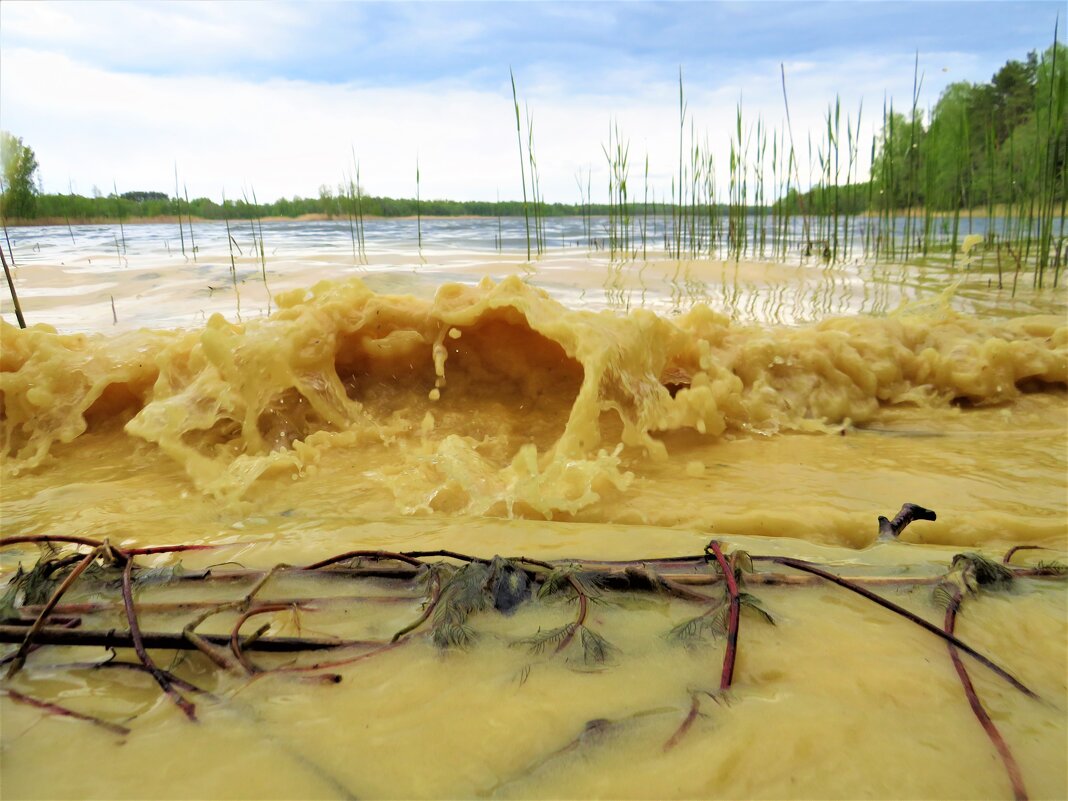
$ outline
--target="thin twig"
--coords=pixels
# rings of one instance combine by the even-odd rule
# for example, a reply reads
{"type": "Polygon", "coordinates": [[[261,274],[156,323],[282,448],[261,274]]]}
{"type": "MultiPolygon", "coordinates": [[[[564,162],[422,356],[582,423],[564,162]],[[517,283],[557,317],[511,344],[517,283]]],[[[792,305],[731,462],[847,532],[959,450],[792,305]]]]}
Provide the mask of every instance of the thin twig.
{"type": "Polygon", "coordinates": [[[132,594],[131,577],[133,565],[133,558],[128,558],[124,567],[122,577],[122,591],[132,644],[137,655],[164,692],[171,697],[174,702],[191,721],[196,721],[195,707],[190,701],[182,696],[174,687],[167,676],[156,666],[145,649],[138,624],[132,594]]]}
{"type": "MultiPolygon", "coordinates": [[[[303,596],[272,599],[269,603],[284,604],[288,606],[298,606],[305,609],[339,603],[404,604],[419,600],[418,596],[406,595],[338,595],[336,596],[303,596]]],[[[139,610],[144,613],[178,612],[209,609],[213,610],[230,602],[215,600],[185,600],[187,601],[143,602],[138,605],[139,610]]],[[[105,601],[91,601],[78,603],[58,604],[52,611],[51,620],[54,624],[56,615],[76,615],[93,614],[111,611],[117,608],[123,608],[121,602],[105,601]]],[[[28,615],[36,615],[44,606],[40,604],[32,605],[19,606],[19,612],[28,615]]]]}
{"type": "Polygon", "coordinates": [[[576,633],[581,629],[585,622],[588,610],[588,598],[580,583],[575,579],[573,575],[568,575],[568,581],[577,594],[579,609],[574,622],[565,635],[560,641],[555,649],[554,653],[560,653],[571,643],[576,633]]]}
{"type": "MultiPolygon", "coordinates": [[[[116,649],[133,647],[133,639],[130,631],[118,630],[74,630],[56,626],[43,626],[34,638],[35,645],[91,646],[116,649]]],[[[297,637],[265,637],[249,646],[249,650],[276,653],[292,653],[304,651],[317,651],[378,646],[383,642],[379,640],[361,640],[297,637]]],[[[179,632],[140,632],[141,640],[146,648],[162,650],[195,650],[194,646],[179,632]]],[[[16,643],[22,640],[26,632],[25,626],[0,625],[0,643],[16,643]]],[[[214,645],[229,646],[229,634],[199,634],[200,637],[214,645]]]]}
{"type": "Polygon", "coordinates": [[[392,650],[414,641],[410,638],[404,637],[396,641],[385,643],[376,643],[379,647],[365,653],[342,659],[304,665],[294,665],[277,668],[271,671],[257,674],[253,677],[253,681],[260,676],[276,673],[307,672],[329,669],[350,665],[392,650]]]}
{"type": "Polygon", "coordinates": [[[416,558],[404,554],[378,550],[354,550],[328,558],[304,567],[300,570],[308,571],[317,570],[341,562],[357,558],[363,558],[377,560],[390,560],[403,562],[413,566],[421,568],[425,567],[425,563],[416,558]]]}
{"type": "MultiPolygon", "coordinates": [[[[98,548],[104,545],[105,541],[91,538],[71,535],[19,535],[0,538],[0,548],[8,547],[13,545],[30,543],[43,544],[68,543],[98,548]]],[[[208,544],[180,544],[178,545],[150,546],[139,548],[125,548],[121,551],[129,556],[134,556],[191,551],[212,550],[225,546],[208,544]]]]}
{"type": "Polygon", "coordinates": [[[848,580],[803,561],[782,556],[753,556],[754,561],[770,561],[814,574],[853,592],[909,620],[955,646],[976,659],[1029,697],[1039,699],[1037,694],[993,661],[959,639],[954,635],[948,633],[908,610],[848,580]]]}
{"type": "Polygon", "coordinates": [[[1010,563],[1011,559],[1017,552],[1025,550],[1049,550],[1043,546],[1027,545],[1017,545],[1010,548],[1003,557],[1003,563],[1006,564],[1010,563]]]}
{"type": "Polygon", "coordinates": [[[663,750],[666,751],[670,750],[676,746],[686,734],[698,717],[700,706],[699,695],[695,692],[691,692],[691,706],[687,715],[676,730],[668,740],[664,743],[663,750]]]}
{"type": "Polygon", "coordinates": [[[106,721],[94,716],[78,712],[63,706],[33,698],[11,689],[2,690],[11,700],[43,710],[53,715],[71,718],[88,722],[121,736],[128,735],[131,730],[124,726],[106,721]]]}
{"type": "Polygon", "coordinates": [[[259,669],[247,660],[243,652],[239,637],[241,626],[250,618],[258,615],[287,610],[291,608],[280,604],[270,604],[243,612],[232,628],[229,641],[230,648],[236,658],[250,675],[257,673],[259,669]]]}
{"type": "Polygon", "coordinates": [[[721,691],[729,690],[732,683],[734,667],[736,657],[740,620],[740,603],[739,592],[733,568],[725,559],[718,541],[712,540],[709,545],[717,560],[725,578],[727,585],[730,606],[726,648],[724,656],[720,687],[721,691]]]}
{"type": "MultiPolygon", "coordinates": [[[[18,298],[11,273],[1,246],[0,249],[0,257],[8,286],[13,303],[17,321],[21,330],[27,327],[22,311],[21,305],[18,298]]],[[[14,264],[14,259],[12,255],[12,261],[14,264]]]]}
{"type": "Polygon", "coordinates": [[[442,586],[440,577],[436,570],[431,577],[433,584],[431,595],[421,615],[414,621],[396,632],[389,642],[394,643],[406,635],[410,633],[426,622],[437,606],[441,598],[441,592],[442,586]]]}
{"type": "MultiPolygon", "coordinates": [[[[1005,741],[991,718],[982,705],[966,668],[958,653],[957,648],[952,644],[947,644],[948,651],[971,708],[1001,758],[1013,788],[1015,801],[1027,801],[1028,797],[1024,785],[1021,771],[1005,741]]],[[[944,631],[951,636],[954,632],[956,616],[961,604],[962,597],[960,589],[956,589],[950,603],[947,607],[944,622],[944,631]]]]}

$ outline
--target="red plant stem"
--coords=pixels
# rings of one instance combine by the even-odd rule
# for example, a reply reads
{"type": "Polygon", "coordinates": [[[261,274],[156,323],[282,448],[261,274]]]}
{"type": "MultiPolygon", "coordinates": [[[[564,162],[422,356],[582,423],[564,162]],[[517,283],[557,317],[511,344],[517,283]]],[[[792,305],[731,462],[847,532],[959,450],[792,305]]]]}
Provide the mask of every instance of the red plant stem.
{"type": "Polygon", "coordinates": [[[488,564],[491,560],[449,550],[441,549],[435,550],[416,550],[403,552],[403,556],[419,559],[430,557],[436,557],[451,558],[459,561],[468,562],[475,562],[488,564]]]}
{"type": "MultiPolygon", "coordinates": [[[[119,629],[97,630],[71,629],[67,627],[45,625],[34,638],[34,647],[52,645],[101,647],[110,649],[133,648],[133,641],[129,631],[119,629]]],[[[243,649],[261,652],[284,653],[362,648],[381,645],[381,640],[346,640],[329,638],[269,637],[259,639],[252,643],[243,643],[243,649]]],[[[146,648],[166,650],[192,650],[196,647],[188,641],[182,632],[165,632],[141,631],[139,637],[146,648]]],[[[0,643],[18,643],[25,637],[25,626],[0,625],[0,643]]],[[[229,646],[229,634],[199,634],[200,638],[214,645],[229,646]]]]}
{"type": "Polygon", "coordinates": [[[583,625],[587,616],[588,610],[588,600],[586,595],[581,586],[572,576],[568,576],[568,580],[577,594],[579,605],[579,610],[574,623],[564,638],[559,643],[554,653],[559,653],[565,649],[572,641],[576,633],[583,625]]]}
{"type": "MultiPolygon", "coordinates": [[[[18,544],[35,543],[39,544],[56,543],[64,543],[82,545],[98,548],[104,545],[103,541],[86,537],[66,535],[20,535],[0,538],[0,548],[6,547],[18,544]]],[[[216,549],[223,546],[219,545],[199,544],[191,545],[177,545],[151,546],[140,548],[122,549],[123,553],[134,556],[187,551],[195,551],[216,549]]]]}
{"type": "MultiPolygon", "coordinates": [[[[433,557],[451,558],[460,561],[488,564],[493,560],[444,549],[426,550],[404,551],[403,555],[419,559],[433,557]]],[[[559,565],[555,565],[549,562],[522,556],[507,557],[507,561],[528,564],[550,570],[556,569],[559,565]]]]}
{"type": "Polygon", "coordinates": [[[670,738],[663,746],[663,750],[667,751],[675,747],[681,740],[692,726],[698,716],[700,706],[698,693],[691,693],[691,707],[686,717],[670,738]]]}
{"type": "MultiPolygon", "coordinates": [[[[93,662],[70,663],[53,666],[59,668],[93,670],[100,669],[121,669],[147,673],[153,673],[142,664],[109,659],[105,661],[93,662]]],[[[217,696],[163,669],[158,670],[163,674],[177,687],[188,692],[200,694],[216,702],[220,700],[217,696]]]]}
{"type": "Polygon", "coordinates": [[[27,632],[9,667],[7,674],[8,679],[14,676],[23,666],[27,654],[35,636],[43,627],[45,620],[64,594],[79,576],[97,557],[100,551],[100,547],[96,547],[84,557],[55,591],[38,615],[33,624],[27,632]]]}
{"type": "Polygon", "coordinates": [[[1024,550],[1049,550],[1041,546],[1027,545],[1017,545],[1010,548],[1003,557],[1003,563],[1008,564],[1016,552],[1024,550]]]}
{"type": "Polygon", "coordinates": [[[440,576],[436,570],[431,577],[433,584],[430,597],[421,615],[414,621],[396,632],[392,637],[390,642],[394,643],[415,630],[427,621],[440,602],[442,586],[440,576]]]}
{"type": "MultiPolygon", "coordinates": [[[[1005,741],[994,723],[982,705],[965,666],[953,644],[947,644],[948,651],[969,703],[973,712],[997,751],[1004,765],[1012,785],[1015,801],[1027,801],[1028,797],[1024,785],[1021,771],[1005,741]]],[[[945,632],[951,635],[954,631],[956,616],[961,604],[961,591],[956,589],[952,600],[946,610],[944,625],[945,632]]]]}
{"type": "Polygon", "coordinates": [[[814,574],[853,592],[905,618],[927,630],[973,657],[1030,698],[1040,699],[1036,693],[990,659],[962,641],[954,635],[946,632],[910,611],[842,577],[803,561],[787,557],[775,556],[753,556],[754,560],[769,561],[814,574]]]}
{"type": "Polygon", "coordinates": [[[229,644],[233,654],[250,675],[260,672],[258,668],[251,664],[243,653],[239,636],[241,628],[246,621],[252,617],[262,614],[284,611],[292,607],[282,604],[268,604],[247,611],[241,615],[232,628],[229,640],[229,644]]]}
{"type": "Polygon", "coordinates": [[[76,711],[60,705],[39,700],[10,689],[3,691],[11,700],[40,709],[54,715],[76,719],[91,723],[121,736],[128,735],[131,730],[127,727],[105,721],[99,718],[76,711]]]}
{"type": "MultiPolygon", "coordinates": [[[[395,604],[408,604],[419,600],[419,596],[403,595],[338,595],[336,596],[308,596],[279,598],[268,602],[290,606],[299,606],[305,609],[317,609],[322,606],[344,603],[395,604]]],[[[190,601],[144,602],[138,605],[141,612],[178,612],[219,607],[229,602],[221,600],[190,601]]],[[[79,615],[92,614],[110,611],[116,608],[115,602],[101,601],[92,601],[79,603],[59,604],[52,610],[52,625],[57,625],[55,615],[79,615]]],[[[39,605],[23,605],[18,608],[18,612],[35,616],[43,606],[39,605]]],[[[253,608],[267,602],[253,601],[253,608]]]]}
{"type": "Polygon", "coordinates": [[[378,550],[356,550],[333,556],[302,568],[301,570],[308,571],[315,570],[355,558],[365,558],[377,560],[391,560],[403,562],[416,567],[425,567],[424,563],[418,559],[404,554],[378,550]]]}
{"type": "Polygon", "coordinates": [[[156,554],[195,551],[214,550],[219,548],[233,546],[232,542],[225,545],[205,544],[173,545],[153,546],[125,549],[124,552],[130,556],[149,555],[156,554]]]}
{"type": "Polygon", "coordinates": [[[728,563],[723,554],[719,542],[714,540],[708,544],[716,557],[726,581],[730,602],[727,641],[721,676],[720,691],[727,691],[732,684],[734,667],[736,658],[740,619],[740,603],[739,592],[733,569],[728,563]]]}
{"type": "Polygon", "coordinates": [[[253,681],[260,676],[275,673],[308,672],[350,665],[405,645],[412,642],[411,638],[403,637],[398,640],[382,644],[378,647],[365,653],[343,659],[306,665],[288,666],[262,672],[253,677],[253,681]]]}
{"type": "Polygon", "coordinates": [[[124,567],[122,577],[122,593],[133,647],[140,660],[162,689],[175,703],[191,721],[196,721],[195,707],[189,700],[185,698],[175,689],[170,680],[154,663],[145,649],[138,623],[132,595],[132,584],[131,579],[133,564],[133,558],[128,558],[124,567]]]}
{"type": "Polygon", "coordinates": [[[6,547],[17,544],[28,543],[54,543],[58,542],[85,545],[91,547],[99,547],[103,544],[102,541],[85,537],[61,535],[20,535],[15,536],[0,538],[0,548],[6,547]]]}

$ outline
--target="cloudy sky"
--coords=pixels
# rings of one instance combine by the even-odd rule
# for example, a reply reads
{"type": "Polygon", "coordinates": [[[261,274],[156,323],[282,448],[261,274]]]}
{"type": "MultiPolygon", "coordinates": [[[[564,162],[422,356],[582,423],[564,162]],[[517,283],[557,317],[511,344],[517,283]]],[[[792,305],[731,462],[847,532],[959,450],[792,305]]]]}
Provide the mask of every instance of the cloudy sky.
{"type": "Polygon", "coordinates": [[[668,190],[678,157],[678,71],[682,68],[689,113],[702,141],[708,140],[723,174],[738,101],[748,125],[760,117],[774,127],[784,122],[779,63],[785,66],[795,142],[806,154],[809,129],[817,136],[826,110],[837,94],[854,121],[863,99],[862,135],[869,145],[887,95],[900,107],[909,106],[917,51],[923,76],[921,106],[932,105],[950,81],[986,81],[1006,60],[1049,47],[1061,2],[673,2],[583,3],[29,2],[0,2],[0,127],[21,137],[36,151],[45,191],[155,190],[173,193],[175,162],[192,196],[236,196],[253,187],[260,199],[317,194],[320,184],[338,184],[350,169],[355,147],[366,192],[414,197],[417,156],[423,198],[516,199],[521,193],[509,70],[514,69],[521,100],[531,111],[543,193],[549,200],[576,201],[576,174],[591,169],[595,199],[605,194],[607,171],[602,148],[614,123],[629,142],[633,165],[649,157],[651,182],[659,195],[668,190]]]}

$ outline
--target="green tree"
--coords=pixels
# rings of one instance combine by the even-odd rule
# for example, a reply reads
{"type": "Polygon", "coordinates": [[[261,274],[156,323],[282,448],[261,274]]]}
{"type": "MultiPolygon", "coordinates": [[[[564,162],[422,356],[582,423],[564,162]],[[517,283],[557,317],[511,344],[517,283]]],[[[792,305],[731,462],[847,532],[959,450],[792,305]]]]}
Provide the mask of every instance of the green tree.
{"type": "Polygon", "coordinates": [[[2,195],[0,195],[0,209],[5,217],[31,217],[35,214],[37,191],[35,176],[39,167],[33,149],[23,144],[22,140],[5,131],[0,131],[0,165],[2,165],[2,195]]]}

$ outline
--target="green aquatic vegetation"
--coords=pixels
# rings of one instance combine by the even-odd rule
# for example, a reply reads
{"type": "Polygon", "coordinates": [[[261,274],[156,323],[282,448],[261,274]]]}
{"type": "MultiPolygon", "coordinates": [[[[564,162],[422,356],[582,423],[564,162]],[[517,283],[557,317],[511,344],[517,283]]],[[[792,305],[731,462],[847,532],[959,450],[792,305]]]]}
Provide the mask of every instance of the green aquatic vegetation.
{"type": "Polygon", "coordinates": [[[514,74],[509,68],[516,124],[517,136],[519,151],[519,159],[521,170],[521,181],[523,196],[523,211],[526,233],[526,242],[527,260],[531,260],[530,233],[530,227],[527,201],[527,185],[523,155],[522,136],[520,117],[520,111],[514,74]]]}
{"type": "MultiPolygon", "coordinates": [[[[576,655],[583,668],[602,669],[629,658],[596,628],[592,606],[639,592],[651,599],[643,605],[701,604],[706,610],[671,629],[667,638],[687,642],[710,634],[727,638],[718,692],[690,691],[690,709],[664,748],[671,748],[689,732],[698,718],[703,695],[723,703],[731,685],[748,681],[734,672],[741,612],[746,609],[769,623],[774,622],[751,588],[768,584],[802,590],[817,581],[833,581],[940,635],[951,649],[964,651],[1031,697],[1039,697],[988,657],[954,636],[950,619],[943,630],[865,588],[860,583],[905,587],[933,583],[921,574],[843,577],[815,564],[780,556],[753,556],[739,549],[726,554],[720,542],[711,541],[703,554],[617,562],[579,561],[548,562],[524,557],[479,557],[445,550],[396,552],[356,549],[304,566],[277,565],[264,571],[219,563],[209,570],[185,571],[179,562],[147,567],[138,562],[143,556],[212,550],[221,546],[187,545],[117,548],[105,540],[80,537],[25,535],[0,539],[0,548],[36,542],[44,550],[31,570],[19,569],[10,577],[0,605],[0,641],[19,645],[3,659],[10,675],[36,667],[24,659],[31,650],[55,645],[133,649],[138,661],[114,660],[105,666],[147,672],[189,721],[197,721],[197,703],[205,691],[160,667],[146,649],[177,651],[204,658],[236,679],[249,682],[262,675],[302,673],[330,684],[342,680],[341,674],[323,671],[355,665],[423,637],[441,649],[470,648],[478,638],[478,615],[509,615],[522,606],[564,602],[576,608],[572,620],[510,642],[545,657],[576,655]],[[320,592],[341,582],[392,583],[398,594],[374,594],[377,602],[414,604],[422,598],[422,612],[387,640],[271,635],[269,623],[246,635],[241,626],[253,617],[285,613],[307,615],[353,603],[367,603],[370,596],[329,595],[271,599],[267,587],[283,575],[290,584],[301,577],[320,592]],[[238,615],[229,634],[196,633],[201,623],[222,611],[238,615]],[[177,617],[180,632],[142,630],[140,619],[148,612],[155,621],[177,617]],[[250,588],[238,599],[211,600],[211,587],[234,587],[236,582],[251,582],[250,588]],[[770,563],[813,574],[814,578],[754,569],[757,563],[770,563]],[[208,597],[173,596],[174,587],[200,587],[208,597]],[[67,603],[64,596],[77,584],[90,599],[67,603]],[[114,615],[120,609],[128,622],[126,630],[114,628],[114,615]],[[157,589],[169,592],[162,602],[151,600],[157,589]],[[284,661],[271,661],[271,654],[289,654],[284,661]]],[[[936,580],[935,594],[956,613],[965,594],[1009,586],[1028,578],[1063,579],[1063,566],[1014,567],[1007,564],[1020,548],[1013,548],[1000,563],[980,554],[958,554],[946,575],[936,580]]],[[[65,715],[64,708],[43,699],[34,705],[45,714],[65,715]]],[[[616,605],[618,615],[626,615],[630,604],[616,605]]],[[[48,663],[50,672],[65,668],[48,663]]]]}

